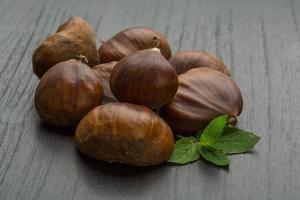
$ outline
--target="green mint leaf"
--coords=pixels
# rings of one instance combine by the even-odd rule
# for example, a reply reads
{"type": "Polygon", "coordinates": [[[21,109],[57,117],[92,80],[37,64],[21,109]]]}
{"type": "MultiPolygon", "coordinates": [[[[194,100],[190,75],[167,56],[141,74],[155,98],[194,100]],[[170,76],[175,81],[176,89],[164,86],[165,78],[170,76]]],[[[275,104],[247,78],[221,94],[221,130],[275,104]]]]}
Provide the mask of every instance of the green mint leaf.
{"type": "Polygon", "coordinates": [[[199,150],[199,144],[196,140],[195,137],[182,137],[182,138],[177,141],[176,141],[174,149],[171,158],[167,161],[171,163],[182,164],[186,164],[194,161],[199,159],[200,155],[199,150]]]}
{"type": "Polygon", "coordinates": [[[203,146],[208,146],[214,142],[221,134],[227,122],[228,116],[226,115],[222,115],[212,120],[204,130],[200,138],[200,144],[203,146]]]}
{"type": "Polygon", "coordinates": [[[227,158],[226,153],[225,155],[222,151],[215,149],[211,148],[207,148],[204,147],[200,148],[200,153],[203,158],[208,161],[218,166],[228,166],[230,163],[229,159],[227,158]]]}
{"type": "Polygon", "coordinates": [[[196,136],[196,140],[199,141],[200,141],[201,136],[203,132],[203,130],[201,130],[197,132],[196,136]]]}
{"type": "Polygon", "coordinates": [[[219,138],[212,144],[210,146],[216,148],[214,149],[218,149],[227,154],[234,154],[243,153],[248,151],[252,149],[259,140],[261,138],[253,133],[246,131],[233,127],[226,126],[223,132],[219,138]]]}

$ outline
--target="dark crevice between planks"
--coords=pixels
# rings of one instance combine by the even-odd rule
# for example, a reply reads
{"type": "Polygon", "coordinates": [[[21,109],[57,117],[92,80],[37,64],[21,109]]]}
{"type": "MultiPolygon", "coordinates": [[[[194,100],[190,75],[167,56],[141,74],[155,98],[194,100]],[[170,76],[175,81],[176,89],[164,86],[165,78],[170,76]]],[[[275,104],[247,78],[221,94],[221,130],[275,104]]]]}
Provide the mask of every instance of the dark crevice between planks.
{"type": "MultiPolygon", "coordinates": [[[[168,12],[168,16],[167,18],[169,22],[171,21],[172,15],[174,8],[174,1],[172,0],[170,0],[169,5],[170,5],[169,8],[168,12]]],[[[170,23],[168,23],[167,24],[165,32],[164,30],[165,36],[168,36],[169,34],[170,27],[170,23]]]]}
{"type": "Polygon", "coordinates": [[[184,33],[186,30],[187,16],[186,18],[187,14],[187,10],[188,6],[187,7],[188,3],[187,0],[186,0],[184,4],[184,9],[183,7],[184,12],[182,13],[184,13],[182,26],[181,28],[181,32],[179,37],[179,41],[177,51],[180,51],[183,45],[184,39],[184,33]]]}
{"type": "MultiPolygon", "coordinates": [[[[250,97],[251,95],[251,101],[252,103],[255,102],[255,95],[254,90],[255,84],[254,79],[251,79],[251,87],[250,89],[251,93],[250,97]]],[[[255,76],[255,74],[253,70],[254,66],[253,65],[253,55],[250,55],[250,61],[249,59],[250,65],[250,72],[251,76],[255,76]]],[[[251,109],[250,112],[250,119],[252,122],[254,114],[254,109],[251,109]]],[[[249,125],[252,125],[248,127],[250,128],[248,129],[253,130],[253,128],[256,128],[251,124],[249,125]]]]}
{"type": "Polygon", "coordinates": [[[221,54],[220,53],[220,39],[221,29],[220,31],[221,27],[221,14],[219,9],[217,12],[217,15],[215,24],[216,26],[215,30],[215,34],[216,50],[216,54],[220,59],[221,54]]]}
{"type": "Polygon", "coordinates": [[[232,9],[229,9],[229,18],[228,29],[230,36],[230,43],[229,41],[230,45],[230,68],[231,74],[234,74],[235,69],[234,52],[233,31],[233,13],[232,9]]]}
{"type": "Polygon", "coordinates": [[[0,175],[0,187],[2,187],[2,185],[7,174],[7,170],[10,168],[12,161],[14,158],[17,151],[16,151],[18,144],[19,146],[21,136],[23,135],[24,131],[24,123],[23,123],[19,125],[22,125],[20,126],[15,124],[13,127],[14,131],[17,128],[21,127],[22,132],[17,135],[16,141],[17,141],[12,150],[12,154],[11,151],[10,152],[9,151],[10,155],[8,162],[6,166],[4,166],[4,170],[1,169],[2,168],[3,160],[3,159],[7,159],[6,155],[8,154],[8,150],[10,150],[9,148],[6,148],[6,150],[3,154],[1,159],[1,163],[0,168],[2,172],[3,171],[0,175]]]}
{"type": "MultiPolygon", "coordinates": [[[[265,24],[264,16],[262,14],[260,19],[261,23],[262,41],[263,49],[265,64],[265,75],[267,82],[267,101],[268,105],[267,110],[268,117],[267,121],[268,125],[268,130],[271,130],[272,126],[271,117],[271,93],[270,66],[268,51],[268,44],[266,35],[265,24]]],[[[269,156],[267,156],[268,161],[267,163],[268,173],[269,173],[272,171],[270,170],[271,166],[271,147],[272,143],[271,138],[271,134],[268,139],[267,146],[268,144],[268,152],[269,156]]],[[[270,197],[271,193],[271,178],[270,174],[268,175],[267,186],[268,198],[270,197]]]]}
{"type": "Polygon", "coordinates": [[[0,149],[2,145],[7,131],[8,131],[8,127],[9,123],[7,122],[0,122],[0,149]]]}
{"type": "Polygon", "coordinates": [[[160,0],[156,0],[155,2],[154,13],[153,19],[150,21],[152,21],[151,25],[152,29],[157,22],[157,19],[159,15],[159,6],[160,8],[159,4],[160,0]]]}
{"type": "Polygon", "coordinates": [[[102,13],[100,13],[98,19],[94,30],[96,35],[97,35],[97,33],[99,29],[101,26],[103,17],[102,13]]]}
{"type": "Polygon", "coordinates": [[[291,12],[293,23],[295,27],[295,29],[297,36],[298,42],[300,42],[300,33],[299,26],[297,20],[296,12],[295,7],[293,0],[289,0],[289,4],[290,6],[291,12]]]}
{"type": "MultiPolygon", "coordinates": [[[[22,37],[18,36],[16,36],[17,38],[16,37],[17,42],[15,44],[12,48],[12,50],[8,56],[8,58],[7,58],[5,63],[2,65],[2,69],[0,71],[0,76],[1,78],[3,74],[4,76],[4,71],[7,70],[8,66],[10,66],[10,62],[11,64],[14,60],[13,58],[15,57],[17,49],[19,48],[19,45],[22,40],[22,37]]],[[[7,38],[9,38],[13,35],[9,35],[9,37],[7,38]]],[[[3,92],[2,94],[4,94],[3,92]]]]}
{"type": "Polygon", "coordinates": [[[194,30],[194,35],[193,42],[194,40],[192,47],[193,50],[195,50],[198,36],[199,22],[198,23],[197,21],[196,26],[194,30]]]}

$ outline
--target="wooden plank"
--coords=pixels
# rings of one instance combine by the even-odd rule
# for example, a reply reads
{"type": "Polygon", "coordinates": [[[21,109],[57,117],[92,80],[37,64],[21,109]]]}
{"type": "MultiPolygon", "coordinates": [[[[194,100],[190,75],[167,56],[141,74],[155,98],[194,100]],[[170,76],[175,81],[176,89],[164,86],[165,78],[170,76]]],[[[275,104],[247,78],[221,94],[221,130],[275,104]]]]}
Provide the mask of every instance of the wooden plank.
{"type": "Polygon", "coordinates": [[[92,0],[87,3],[77,0],[48,1],[26,0],[1,0],[0,5],[0,93],[0,199],[147,199],[267,199],[284,199],[295,200],[300,198],[300,156],[298,152],[300,147],[300,120],[298,116],[300,109],[300,67],[300,15],[297,11],[300,7],[300,0],[257,0],[253,1],[239,0],[143,0],[104,1],[92,0]],[[165,34],[171,43],[173,52],[180,50],[201,49],[218,55],[230,69],[233,77],[241,88],[245,103],[239,126],[258,133],[262,138],[254,151],[249,154],[232,156],[229,170],[220,169],[201,161],[181,167],[165,165],[153,168],[139,169],[116,165],[111,165],[89,159],[79,154],[73,146],[73,130],[62,130],[47,126],[40,122],[33,105],[33,96],[38,79],[32,74],[31,57],[34,50],[42,40],[55,31],[60,23],[77,14],[87,19],[96,30],[98,43],[109,38],[122,29],[132,26],[144,25],[154,28],[165,34]]]}

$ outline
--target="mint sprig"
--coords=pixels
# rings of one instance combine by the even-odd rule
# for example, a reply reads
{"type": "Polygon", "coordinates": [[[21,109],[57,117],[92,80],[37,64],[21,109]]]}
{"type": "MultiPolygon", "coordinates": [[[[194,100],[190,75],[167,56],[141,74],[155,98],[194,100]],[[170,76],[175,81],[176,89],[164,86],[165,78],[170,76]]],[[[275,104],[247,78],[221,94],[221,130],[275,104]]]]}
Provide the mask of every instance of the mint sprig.
{"type": "Polygon", "coordinates": [[[200,148],[200,153],[203,158],[208,161],[216,165],[221,166],[225,166],[229,165],[230,162],[226,154],[225,154],[221,151],[216,149],[210,148],[200,148]]]}
{"type": "Polygon", "coordinates": [[[201,157],[206,160],[218,166],[227,166],[230,162],[226,155],[232,154],[245,153],[252,149],[258,141],[259,141],[260,137],[251,132],[245,131],[235,127],[231,127],[226,125],[227,124],[228,116],[224,115],[213,119],[204,130],[198,132],[196,137],[191,136],[189,137],[182,137],[175,143],[175,147],[172,155],[168,162],[178,164],[186,164],[197,160],[201,157]]]}
{"type": "Polygon", "coordinates": [[[213,148],[221,150],[225,153],[228,154],[235,154],[244,153],[252,149],[259,140],[261,138],[256,135],[250,132],[246,131],[233,127],[226,126],[221,136],[213,143],[211,145],[213,148]]]}
{"type": "Polygon", "coordinates": [[[198,147],[199,145],[197,141],[194,137],[183,137],[176,141],[174,150],[171,159],[168,161],[178,164],[186,164],[190,162],[192,162],[199,159],[200,156],[198,147]]]}
{"type": "Polygon", "coordinates": [[[200,138],[200,144],[203,146],[208,146],[210,145],[219,138],[222,133],[225,126],[227,122],[228,117],[227,115],[223,115],[212,120],[209,124],[204,130],[200,138]]]}

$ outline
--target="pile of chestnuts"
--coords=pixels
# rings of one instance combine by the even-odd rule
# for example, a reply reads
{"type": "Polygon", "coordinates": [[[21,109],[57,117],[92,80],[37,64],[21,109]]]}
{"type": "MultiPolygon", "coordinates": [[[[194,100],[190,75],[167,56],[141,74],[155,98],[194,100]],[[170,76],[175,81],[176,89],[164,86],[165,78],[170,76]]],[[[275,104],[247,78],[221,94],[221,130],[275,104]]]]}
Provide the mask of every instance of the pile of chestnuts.
{"type": "Polygon", "coordinates": [[[72,17],[58,28],[57,32],[46,39],[35,51],[32,58],[33,71],[40,80],[36,89],[34,102],[38,114],[44,122],[57,127],[76,127],[75,138],[75,144],[79,151],[98,160],[121,163],[137,166],[145,166],[161,164],[171,157],[174,146],[174,133],[185,134],[194,134],[205,127],[213,118],[225,114],[229,116],[228,124],[235,125],[243,106],[242,96],[237,85],[230,77],[230,72],[220,59],[203,51],[183,51],[172,54],[170,44],[162,34],[149,28],[141,27],[129,28],[118,33],[110,39],[103,42],[98,50],[96,46],[95,34],[90,25],[80,17],[72,17]]]}

